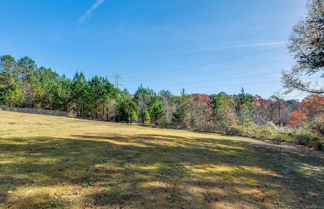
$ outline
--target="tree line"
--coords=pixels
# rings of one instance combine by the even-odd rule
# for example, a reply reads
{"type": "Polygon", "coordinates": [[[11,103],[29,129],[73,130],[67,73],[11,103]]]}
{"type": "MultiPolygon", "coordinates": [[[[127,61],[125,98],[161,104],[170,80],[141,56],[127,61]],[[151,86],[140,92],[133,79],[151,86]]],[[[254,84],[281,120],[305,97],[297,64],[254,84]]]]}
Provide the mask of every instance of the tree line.
{"type": "MultiPolygon", "coordinates": [[[[268,99],[246,93],[243,88],[239,94],[231,95],[222,92],[210,95],[204,94],[189,94],[183,89],[179,95],[173,95],[169,90],[162,90],[158,92],[140,85],[134,94],[130,94],[126,89],[117,88],[106,77],[94,76],[88,80],[82,72],[77,72],[72,79],[58,73],[49,68],[37,67],[35,61],[28,57],[24,57],[17,60],[9,55],[2,55],[0,59],[0,105],[12,107],[18,107],[39,108],[64,111],[72,113],[79,118],[131,123],[139,123],[149,125],[155,125],[163,127],[195,130],[199,131],[220,132],[229,134],[255,136],[256,130],[246,133],[242,128],[263,128],[267,129],[264,135],[257,134],[258,137],[267,138],[270,130],[276,130],[283,129],[297,131],[316,137],[316,147],[322,146],[318,139],[323,138],[324,122],[323,112],[324,102],[324,97],[319,95],[312,95],[306,98],[301,102],[294,100],[286,100],[274,95],[268,99]]],[[[279,137],[270,132],[271,139],[279,137]]],[[[312,137],[309,141],[314,142],[312,137]]]]}
{"type": "Polygon", "coordinates": [[[285,100],[273,95],[269,99],[265,99],[260,96],[254,96],[244,92],[244,88],[238,95],[229,95],[223,92],[211,95],[201,94],[187,94],[183,89],[179,95],[173,95],[169,90],[163,90],[156,92],[152,89],[140,86],[132,96],[126,89],[122,90],[116,87],[105,77],[94,76],[88,80],[82,72],[77,72],[72,79],[57,73],[49,68],[37,67],[35,61],[28,57],[24,57],[17,60],[9,55],[2,55],[0,59],[0,101],[2,105],[13,107],[24,107],[66,111],[75,113],[80,118],[124,122],[137,122],[145,124],[154,124],[168,127],[185,128],[204,131],[222,130],[237,125],[246,126],[271,124],[279,126],[287,126],[294,118],[292,112],[301,111],[302,107],[297,100],[285,100]]]}

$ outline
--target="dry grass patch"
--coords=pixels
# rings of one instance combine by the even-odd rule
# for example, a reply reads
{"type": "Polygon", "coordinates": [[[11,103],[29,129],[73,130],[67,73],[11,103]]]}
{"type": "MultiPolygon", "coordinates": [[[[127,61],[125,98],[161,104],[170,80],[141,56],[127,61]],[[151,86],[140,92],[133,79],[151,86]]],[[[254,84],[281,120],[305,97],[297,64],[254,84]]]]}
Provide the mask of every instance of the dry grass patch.
{"type": "Polygon", "coordinates": [[[324,172],[323,153],[314,151],[312,155],[286,150],[277,145],[273,145],[247,138],[198,133],[186,131],[150,128],[133,125],[109,123],[58,117],[6,112],[0,110],[0,208],[106,208],[173,208],[182,209],[237,208],[320,208],[323,204],[324,172]]]}

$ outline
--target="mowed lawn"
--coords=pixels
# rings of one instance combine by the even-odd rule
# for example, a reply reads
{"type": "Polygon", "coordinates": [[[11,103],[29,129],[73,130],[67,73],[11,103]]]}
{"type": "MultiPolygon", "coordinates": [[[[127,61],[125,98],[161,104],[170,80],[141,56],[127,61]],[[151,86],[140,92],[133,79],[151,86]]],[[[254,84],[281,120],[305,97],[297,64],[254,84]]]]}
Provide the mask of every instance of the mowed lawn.
{"type": "Polygon", "coordinates": [[[197,133],[188,131],[151,128],[125,124],[111,123],[77,119],[0,111],[0,208],[22,208],[26,209],[43,208],[116,208],[183,209],[218,208],[324,208],[324,161],[323,152],[306,150],[299,146],[277,145],[247,138],[214,134],[197,133]]]}

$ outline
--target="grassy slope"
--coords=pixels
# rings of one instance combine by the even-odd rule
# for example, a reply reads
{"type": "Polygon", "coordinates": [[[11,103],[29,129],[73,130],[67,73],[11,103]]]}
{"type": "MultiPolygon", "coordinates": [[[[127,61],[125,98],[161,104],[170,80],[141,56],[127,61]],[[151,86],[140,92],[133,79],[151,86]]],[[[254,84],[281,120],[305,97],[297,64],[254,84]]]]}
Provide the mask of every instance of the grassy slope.
{"type": "Polygon", "coordinates": [[[197,209],[202,208],[319,208],[323,205],[324,171],[323,152],[300,152],[294,149],[273,145],[247,138],[222,136],[215,134],[206,134],[177,130],[158,129],[127,125],[30,114],[15,113],[0,111],[0,208],[151,208],[197,209]]]}

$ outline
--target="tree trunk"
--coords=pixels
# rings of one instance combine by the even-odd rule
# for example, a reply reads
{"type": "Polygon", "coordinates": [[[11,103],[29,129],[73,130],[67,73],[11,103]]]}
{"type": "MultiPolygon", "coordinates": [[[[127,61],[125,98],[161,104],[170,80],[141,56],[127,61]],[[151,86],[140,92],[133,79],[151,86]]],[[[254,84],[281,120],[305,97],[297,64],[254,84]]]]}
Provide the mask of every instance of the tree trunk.
{"type": "Polygon", "coordinates": [[[107,123],[109,120],[109,107],[107,107],[107,114],[106,112],[107,118],[107,123]]]}

